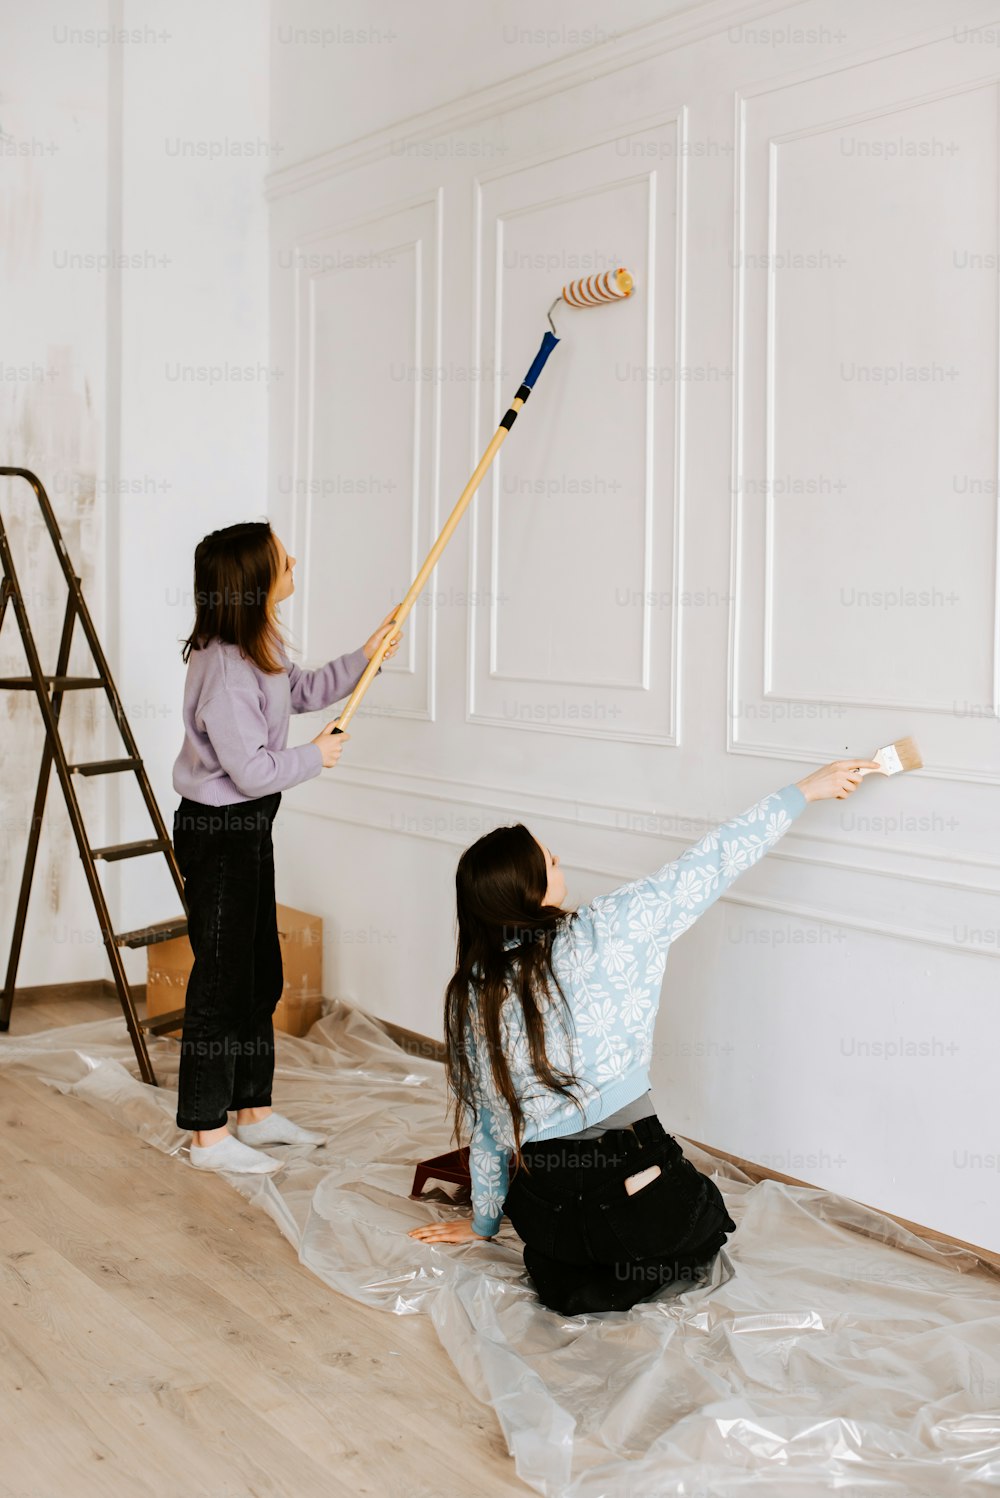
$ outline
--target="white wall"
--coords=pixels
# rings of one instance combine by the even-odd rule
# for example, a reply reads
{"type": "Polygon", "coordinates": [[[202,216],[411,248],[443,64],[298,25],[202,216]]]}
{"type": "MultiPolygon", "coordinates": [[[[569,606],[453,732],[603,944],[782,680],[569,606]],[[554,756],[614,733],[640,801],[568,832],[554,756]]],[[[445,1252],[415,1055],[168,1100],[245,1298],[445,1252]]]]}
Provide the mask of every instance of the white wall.
{"type": "MultiPolygon", "coordinates": [[[[73,42],[72,31],[101,26],[105,5],[53,0],[43,7],[10,7],[4,17],[0,81],[0,252],[3,283],[0,342],[0,464],[37,471],[48,491],[100,629],[103,619],[107,385],[106,357],[107,281],[100,259],[106,250],[109,206],[108,121],[109,68],[106,50],[73,42]]],[[[17,982],[26,986],[102,975],[103,951],[92,939],[92,909],[60,792],[53,775],[17,982]]],[[[0,785],[0,957],[4,973],[43,744],[41,720],[33,694],[6,692],[0,785]]],[[[21,480],[0,480],[0,505],[43,668],[54,670],[67,591],[33,493],[21,480]]],[[[66,696],[62,722],[70,754],[85,759],[99,755],[104,719],[89,692],[66,696]]],[[[8,609],[0,645],[0,675],[26,675],[27,667],[12,608],[8,609]]],[[[81,799],[95,845],[102,842],[106,824],[104,787],[99,779],[86,787],[81,799]]],[[[74,669],[86,658],[74,653],[74,669]]]]}
{"type": "MultiPolygon", "coordinates": [[[[267,0],[217,0],[211,7],[181,0],[167,8],[142,0],[79,5],[44,0],[5,16],[0,107],[4,261],[2,406],[3,462],[36,469],[50,493],[98,625],[132,726],[168,824],[175,801],[170,772],[182,739],[180,642],[192,623],[191,574],[194,545],[210,528],[267,513],[267,437],[269,391],[286,375],[268,362],[266,175],[278,158],[269,127],[267,0]]],[[[19,981],[24,985],[109,976],[98,930],[57,784],[51,791],[19,981]]],[[[34,699],[15,695],[4,741],[0,852],[4,939],[10,928],[42,742],[34,699]]],[[[180,908],[161,859],[109,866],[102,875],[118,930],[169,917],[180,908]]],[[[147,836],[149,825],[136,787],[101,778],[79,787],[93,844],[147,836]]],[[[39,526],[16,526],[45,661],[54,659],[64,594],[44,559],[39,526]]],[[[81,759],[117,752],[118,740],[88,694],[70,694],[65,715],[81,759]]],[[[3,668],[21,672],[19,641],[9,618],[3,633],[3,668]]],[[[144,980],[146,953],[125,954],[133,978],[144,980]]],[[[5,513],[18,491],[5,482],[0,493],[5,513]]]]}
{"type": "MultiPolygon", "coordinates": [[[[521,819],[561,853],[579,900],[678,854],[700,831],[831,757],[915,734],[927,772],[866,786],[855,801],[812,808],[778,850],[677,946],[667,970],[654,1073],[663,1118],[679,1131],[986,1245],[1000,1246],[994,1082],[1000,913],[997,681],[997,105],[1000,59],[995,33],[968,34],[984,8],[935,0],[816,0],[780,11],[706,3],[676,16],[626,5],[621,36],[580,56],[562,43],[503,45],[510,6],[441,6],[418,37],[407,5],[378,7],[397,41],[272,41],[272,133],[292,146],[271,180],[271,359],[296,371],[272,405],[271,510],[301,560],[292,627],[310,663],[354,646],[404,588],[534,355],[550,299],[571,275],[623,261],[637,274],[638,293],[626,307],[559,317],[562,342],[436,576],[404,652],[374,687],[341,768],[287,797],[279,837],[281,896],[325,916],[327,988],[414,1029],[440,1035],[442,990],[453,958],[452,875],[459,850],[493,823],[521,819]]],[[[278,5],[271,23],[319,27],[327,7],[278,5]]],[[[547,6],[582,28],[602,13],[547,6]]]]}
{"type": "MultiPolygon", "coordinates": [[[[122,399],[117,537],[119,685],[168,826],[177,800],[170,773],[183,738],[181,642],[193,624],[192,574],[194,545],[215,527],[267,515],[268,399],[289,376],[268,355],[267,221],[263,179],[281,158],[268,126],[268,14],[265,0],[226,0],[208,6],[187,0],[165,9],[151,0],[126,0],[126,25],[140,35],[164,37],[123,52],[122,238],[126,252],[149,262],[123,276],[121,311],[122,399]]],[[[180,908],[161,860],[128,864],[121,902],[123,929],[166,918],[180,908]]],[[[121,837],[141,837],[145,812],[135,791],[122,802],[121,837]]],[[[136,980],[145,980],[146,952],[130,958],[136,980]]]]}

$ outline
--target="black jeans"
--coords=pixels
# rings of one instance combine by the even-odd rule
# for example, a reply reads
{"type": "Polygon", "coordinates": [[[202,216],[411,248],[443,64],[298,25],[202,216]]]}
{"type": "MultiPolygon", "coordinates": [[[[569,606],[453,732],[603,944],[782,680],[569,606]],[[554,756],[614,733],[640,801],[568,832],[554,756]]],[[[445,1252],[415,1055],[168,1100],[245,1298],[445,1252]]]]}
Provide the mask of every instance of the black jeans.
{"type": "Polygon", "coordinates": [[[717,1253],[735,1227],[716,1185],[684,1158],[680,1147],[654,1116],[591,1140],[555,1139],[532,1142],[521,1149],[525,1166],[514,1171],[504,1208],[524,1244],[524,1265],[544,1305],[565,1315],[628,1308],[667,1285],[693,1281],[717,1253]],[[656,1164],[661,1174],[630,1196],[624,1180],[656,1164]]]}
{"type": "Polygon", "coordinates": [[[271,827],[282,797],[278,794],[217,809],[182,799],[174,817],[174,847],[184,880],[189,913],[189,936],[195,959],[187,986],[179,1072],[177,1123],[180,1129],[208,1131],[226,1125],[227,1111],[270,1105],[274,1065],[273,1013],[283,989],[282,957],[278,940],[271,827]]]}

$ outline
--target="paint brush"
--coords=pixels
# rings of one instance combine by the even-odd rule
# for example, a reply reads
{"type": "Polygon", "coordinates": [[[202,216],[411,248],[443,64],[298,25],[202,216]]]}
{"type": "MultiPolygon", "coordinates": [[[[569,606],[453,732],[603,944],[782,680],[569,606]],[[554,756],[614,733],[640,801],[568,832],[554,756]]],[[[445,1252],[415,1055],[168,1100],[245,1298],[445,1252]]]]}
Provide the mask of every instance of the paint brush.
{"type": "Polygon", "coordinates": [[[881,771],[862,769],[860,774],[879,773],[890,775],[902,772],[922,768],[923,762],[913,737],[906,737],[877,750],[871,757],[881,765],[881,771]]]}

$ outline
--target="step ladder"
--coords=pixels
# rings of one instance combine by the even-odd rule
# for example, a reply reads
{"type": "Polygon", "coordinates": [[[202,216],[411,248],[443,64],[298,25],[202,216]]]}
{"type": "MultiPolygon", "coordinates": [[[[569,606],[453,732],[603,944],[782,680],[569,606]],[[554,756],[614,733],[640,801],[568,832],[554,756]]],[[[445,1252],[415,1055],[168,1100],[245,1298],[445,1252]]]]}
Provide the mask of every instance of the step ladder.
{"type": "Polygon", "coordinates": [[[54,675],[43,672],[13,561],[9,539],[0,513],[0,557],[3,573],[0,583],[0,630],[10,603],[19,627],[30,675],[0,678],[0,689],[35,692],[42,715],[45,737],[4,986],[0,1000],[0,1030],[7,1031],[15,993],[15,985],[51,769],[54,761],[113,974],[114,980],[143,1081],[158,1086],[146,1045],[145,1033],[160,1034],[177,1027],[184,1010],[161,1015],[153,1021],[139,1019],[122,958],[122,948],[138,949],[187,933],[183,882],[169,837],[84,598],[79,577],[75,575],[58,523],[43,485],[35,474],[23,468],[0,467],[0,477],[21,478],[33,489],[69,589],[54,675]],[[114,932],[97,865],[148,855],[164,856],[185,914],[176,918],[128,932],[114,932]],[[91,847],[76,794],[75,778],[120,773],[135,774],[155,835],[143,840],[101,847],[91,847]],[[64,693],[78,690],[104,690],[125,749],[124,757],[70,764],[58,730],[64,693]],[[67,675],[75,621],[79,620],[96,668],[95,676],[67,675]]]}

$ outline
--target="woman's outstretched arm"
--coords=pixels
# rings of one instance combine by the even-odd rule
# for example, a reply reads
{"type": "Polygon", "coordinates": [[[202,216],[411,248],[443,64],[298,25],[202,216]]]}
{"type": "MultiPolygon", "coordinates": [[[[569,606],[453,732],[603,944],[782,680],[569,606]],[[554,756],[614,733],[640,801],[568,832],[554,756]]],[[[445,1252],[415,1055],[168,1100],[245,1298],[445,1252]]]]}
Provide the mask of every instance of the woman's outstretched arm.
{"type": "Polygon", "coordinates": [[[623,964],[642,953],[646,980],[662,976],[669,944],[686,931],[739,877],[753,867],[784,836],[811,800],[847,797],[861,784],[860,769],[879,768],[872,760],[835,761],[801,780],[763,798],[748,810],[706,833],[694,846],[653,873],[629,883],[595,901],[582,912],[591,918],[596,939],[606,948],[609,942],[622,948],[623,964]]]}

